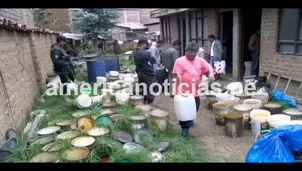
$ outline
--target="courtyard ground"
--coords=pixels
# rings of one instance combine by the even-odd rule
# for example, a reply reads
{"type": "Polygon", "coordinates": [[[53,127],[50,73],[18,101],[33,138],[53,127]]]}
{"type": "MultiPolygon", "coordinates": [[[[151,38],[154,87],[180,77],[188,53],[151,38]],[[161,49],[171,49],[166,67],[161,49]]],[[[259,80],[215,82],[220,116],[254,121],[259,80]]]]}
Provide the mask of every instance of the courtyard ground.
{"type": "MultiPolygon", "coordinates": [[[[214,112],[209,110],[205,109],[205,103],[206,105],[205,97],[201,97],[201,106],[197,118],[195,122],[196,126],[190,130],[191,137],[192,136],[200,141],[201,145],[206,147],[208,155],[211,156],[211,161],[216,162],[245,162],[245,157],[249,149],[255,140],[255,136],[253,136],[251,130],[244,130],[242,137],[233,139],[226,136],[224,127],[215,124],[214,112]]],[[[154,106],[167,111],[171,114],[170,115],[169,122],[178,130],[180,135],[180,128],[174,112],[173,102],[173,98],[162,94],[155,98],[154,106]]],[[[124,64],[129,67],[133,65],[133,61],[129,61],[122,59],[125,57],[120,57],[120,63],[124,64]]],[[[226,85],[232,81],[228,79],[224,79],[219,82],[223,85],[226,85]]]]}
{"type": "MultiPolygon", "coordinates": [[[[215,124],[214,112],[209,110],[205,109],[205,98],[201,97],[201,106],[196,120],[195,121],[195,127],[190,130],[191,137],[192,136],[200,141],[200,143],[204,144],[207,150],[207,152],[211,157],[211,161],[216,162],[245,162],[245,157],[249,149],[254,142],[255,136],[252,135],[251,130],[244,130],[243,136],[239,138],[230,138],[225,135],[225,130],[223,126],[219,126],[215,124]]],[[[178,126],[178,122],[175,116],[173,104],[173,98],[167,96],[161,95],[156,98],[154,104],[155,107],[166,110],[170,112],[169,118],[170,124],[174,125],[178,129],[180,135],[180,127],[178,126]]]]}

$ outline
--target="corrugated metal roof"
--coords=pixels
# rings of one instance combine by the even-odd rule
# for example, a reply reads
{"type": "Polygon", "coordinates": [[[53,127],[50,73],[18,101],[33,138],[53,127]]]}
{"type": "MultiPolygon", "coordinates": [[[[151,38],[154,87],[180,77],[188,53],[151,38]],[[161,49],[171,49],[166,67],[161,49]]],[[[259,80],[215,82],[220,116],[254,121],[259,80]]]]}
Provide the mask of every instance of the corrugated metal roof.
{"type": "Polygon", "coordinates": [[[147,29],[147,27],[145,27],[142,23],[136,22],[127,22],[125,23],[117,23],[118,28],[119,27],[123,27],[128,28],[132,30],[140,30],[147,29]]]}
{"type": "MultiPolygon", "coordinates": [[[[66,33],[61,34],[68,39],[79,40],[83,39],[83,35],[81,34],[66,33]]],[[[105,41],[105,38],[101,36],[98,36],[99,39],[104,39],[105,41]]]]}

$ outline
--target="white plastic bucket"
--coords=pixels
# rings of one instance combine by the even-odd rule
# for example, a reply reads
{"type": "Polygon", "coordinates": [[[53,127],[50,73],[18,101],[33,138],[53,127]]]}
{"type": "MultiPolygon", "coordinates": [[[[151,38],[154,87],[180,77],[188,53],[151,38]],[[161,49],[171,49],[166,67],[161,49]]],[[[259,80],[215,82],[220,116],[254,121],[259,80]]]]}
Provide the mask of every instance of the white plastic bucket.
{"type": "Polygon", "coordinates": [[[73,82],[72,82],[68,84],[67,87],[68,91],[72,92],[76,92],[77,90],[77,84],[76,84],[73,82]]]}
{"type": "Polygon", "coordinates": [[[251,74],[251,70],[252,62],[248,61],[250,62],[246,62],[244,63],[245,67],[245,72],[244,76],[250,76],[251,74]]]}
{"type": "Polygon", "coordinates": [[[288,124],[293,125],[302,125],[302,120],[293,120],[288,124]]]}
{"type": "Polygon", "coordinates": [[[82,94],[78,96],[75,100],[75,104],[76,104],[78,108],[82,109],[83,108],[87,108],[91,106],[93,102],[90,96],[86,94],[82,94]]]}
{"type": "Polygon", "coordinates": [[[247,99],[243,101],[243,105],[244,104],[252,108],[253,109],[259,109],[262,105],[262,101],[258,99],[247,99]]]}
{"type": "Polygon", "coordinates": [[[131,83],[135,82],[135,81],[134,77],[130,76],[124,76],[124,82],[127,83],[131,83]]]}
{"type": "Polygon", "coordinates": [[[120,79],[118,80],[123,80],[125,75],[126,74],[119,74],[118,78],[120,79]]]}
{"type": "Polygon", "coordinates": [[[275,114],[277,115],[272,115],[268,117],[268,124],[269,122],[270,129],[274,129],[275,128],[283,125],[290,124],[291,120],[290,116],[285,115],[281,114],[275,114]]]}
{"type": "Polygon", "coordinates": [[[119,76],[119,72],[117,71],[109,71],[109,76],[112,77],[118,77],[119,76]]]}
{"type": "Polygon", "coordinates": [[[97,83],[106,83],[107,82],[107,78],[105,77],[97,77],[96,80],[97,83]]]}
{"type": "Polygon", "coordinates": [[[269,116],[271,116],[271,113],[269,111],[265,110],[257,109],[255,109],[250,112],[251,122],[251,128],[254,135],[256,135],[262,131],[267,130],[269,129],[269,125],[268,120],[269,116]],[[259,116],[263,114],[265,116],[259,116]]]}
{"type": "Polygon", "coordinates": [[[129,93],[119,92],[117,92],[115,96],[116,102],[119,104],[123,104],[129,101],[130,95],[129,93]]]}

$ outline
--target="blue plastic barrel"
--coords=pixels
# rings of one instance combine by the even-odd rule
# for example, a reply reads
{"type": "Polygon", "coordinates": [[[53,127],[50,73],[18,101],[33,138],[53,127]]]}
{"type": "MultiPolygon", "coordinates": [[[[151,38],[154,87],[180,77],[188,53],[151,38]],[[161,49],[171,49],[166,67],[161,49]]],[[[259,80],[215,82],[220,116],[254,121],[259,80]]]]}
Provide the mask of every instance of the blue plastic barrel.
{"type": "Polygon", "coordinates": [[[89,82],[96,82],[96,77],[101,76],[105,77],[106,76],[105,67],[105,63],[103,58],[99,57],[97,58],[86,61],[87,63],[88,78],[89,82]]]}
{"type": "Polygon", "coordinates": [[[120,58],[116,57],[106,56],[108,57],[104,57],[105,63],[105,70],[106,72],[113,71],[119,71],[120,69],[119,63],[119,59],[120,58]]]}

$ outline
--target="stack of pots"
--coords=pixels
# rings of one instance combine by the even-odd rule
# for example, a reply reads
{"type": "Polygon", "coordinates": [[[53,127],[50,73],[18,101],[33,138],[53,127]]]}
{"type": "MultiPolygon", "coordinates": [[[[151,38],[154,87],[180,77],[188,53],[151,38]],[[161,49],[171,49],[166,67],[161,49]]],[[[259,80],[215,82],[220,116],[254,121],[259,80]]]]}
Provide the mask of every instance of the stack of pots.
{"type": "Polygon", "coordinates": [[[115,81],[119,79],[119,72],[117,71],[109,71],[109,80],[111,81],[115,81]]]}
{"type": "Polygon", "coordinates": [[[261,101],[262,105],[267,103],[269,101],[269,97],[268,93],[267,93],[261,92],[263,93],[256,93],[251,96],[252,99],[257,99],[261,101]]]}
{"type": "Polygon", "coordinates": [[[230,111],[230,105],[228,104],[223,103],[219,102],[214,104],[213,105],[213,109],[215,113],[215,119],[216,125],[223,126],[225,125],[224,119],[224,115],[228,114],[230,111]]]}
{"type": "Polygon", "coordinates": [[[243,125],[245,129],[250,129],[251,127],[250,121],[251,121],[250,117],[250,113],[252,109],[252,107],[242,104],[237,104],[239,105],[236,105],[233,107],[234,111],[234,113],[240,113],[243,117],[243,123],[244,121],[243,125]]]}

